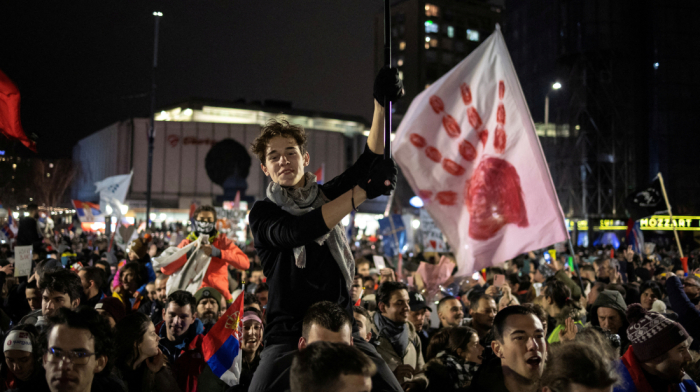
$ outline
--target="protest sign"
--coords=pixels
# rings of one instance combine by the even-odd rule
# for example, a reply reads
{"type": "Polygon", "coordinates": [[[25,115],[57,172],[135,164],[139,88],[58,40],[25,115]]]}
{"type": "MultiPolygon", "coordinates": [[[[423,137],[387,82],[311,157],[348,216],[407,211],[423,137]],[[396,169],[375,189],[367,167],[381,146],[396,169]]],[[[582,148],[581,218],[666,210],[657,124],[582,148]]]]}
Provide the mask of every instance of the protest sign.
{"type": "Polygon", "coordinates": [[[420,227],[423,239],[424,252],[445,252],[446,250],[445,244],[441,230],[438,228],[433,219],[427,211],[421,208],[420,213],[420,227]]]}
{"type": "Polygon", "coordinates": [[[33,251],[32,246],[15,246],[15,261],[14,276],[17,277],[23,276],[27,276],[31,273],[32,261],[32,255],[33,251]]]}

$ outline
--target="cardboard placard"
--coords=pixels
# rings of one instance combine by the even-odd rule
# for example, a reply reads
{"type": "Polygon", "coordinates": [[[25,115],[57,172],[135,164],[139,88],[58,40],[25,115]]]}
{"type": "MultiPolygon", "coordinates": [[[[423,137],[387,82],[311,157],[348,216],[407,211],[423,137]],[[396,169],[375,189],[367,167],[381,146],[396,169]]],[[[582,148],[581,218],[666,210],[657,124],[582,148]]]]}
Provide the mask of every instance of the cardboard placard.
{"type": "Polygon", "coordinates": [[[381,269],[386,268],[385,260],[384,260],[383,256],[378,255],[374,255],[373,258],[373,260],[375,267],[381,270],[381,269]]]}
{"type": "Polygon", "coordinates": [[[33,250],[32,246],[15,246],[15,254],[14,277],[29,276],[31,272],[32,262],[32,256],[33,250]]]}

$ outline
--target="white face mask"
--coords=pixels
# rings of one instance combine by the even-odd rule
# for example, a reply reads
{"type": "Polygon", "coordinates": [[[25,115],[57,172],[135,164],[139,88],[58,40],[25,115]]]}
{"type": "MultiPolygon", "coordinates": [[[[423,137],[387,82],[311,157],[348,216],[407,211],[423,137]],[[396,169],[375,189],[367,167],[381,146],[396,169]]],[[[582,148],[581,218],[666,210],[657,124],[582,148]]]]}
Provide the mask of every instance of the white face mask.
{"type": "Polygon", "coordinates": [[[196,228],[196,232],[200,234],[206,234],[210,233],[214,230],[215,226],[215,222],[195,221],[196,228]]]}

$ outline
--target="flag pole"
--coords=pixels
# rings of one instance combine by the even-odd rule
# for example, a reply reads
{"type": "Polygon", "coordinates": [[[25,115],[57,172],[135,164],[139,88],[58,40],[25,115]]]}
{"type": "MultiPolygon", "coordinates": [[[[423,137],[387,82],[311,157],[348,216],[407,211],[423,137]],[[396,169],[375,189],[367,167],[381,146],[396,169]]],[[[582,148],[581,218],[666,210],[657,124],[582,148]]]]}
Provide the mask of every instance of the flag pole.
{"type": "Polygon", "coordinates": [[[680,258],[684,258],[683,252],[677,231],[675,222],[674,222],[671,208],[665,187],[663,178],[661,173],[659,171],[658,176],[664,198],[668,211],[672,226],[674,234],[677,244],[679,250],[680,258]]]}
{"type": "Polygon", "coordinates": [[[158,55],[159,22],[163,12],[153,12],[155,20],[154,43],[152,74],[151,97],[150,120],[149,128],[147,136],[148,138],[148,154],[147,177],[146,214],[146,229],[150,229],[150,214],[151,204],[152,182],[152,177],[153,157],[155,130],[154,125],[155,119],[154,119],[156,107],[156,79],[158,55]]]}
{"type": "MultiPolygon", "coordinates": [[[[384,65],[390,67],[391,67],[391,15],[390,0],[384,0],[384,65]]],[[[392,155],[391,150],[391,136],[392,124],[391,119],[392,105],[388,97],[384,97],[385,116],[384,120],[384,159],[387,160],[391,159],[392,155]]]]}

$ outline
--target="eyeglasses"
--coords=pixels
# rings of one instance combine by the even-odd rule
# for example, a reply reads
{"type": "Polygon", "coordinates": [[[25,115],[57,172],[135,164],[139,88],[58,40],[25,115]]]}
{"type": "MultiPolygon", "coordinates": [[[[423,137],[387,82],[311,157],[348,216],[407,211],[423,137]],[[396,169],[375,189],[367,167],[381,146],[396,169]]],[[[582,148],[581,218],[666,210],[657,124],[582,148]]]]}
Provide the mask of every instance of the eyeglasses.
{"type": "Polygon", "coordinates": [[[58,363],[61,361],[66,361],[73,364],[78,365],[84,365],[88,363],[91,356],[95,355],[95,353],[84,352],[66,351],[60,350],[62,349],[52,347],[48,349],[47,355],[47,362],[54,363],[58,363]]]}

